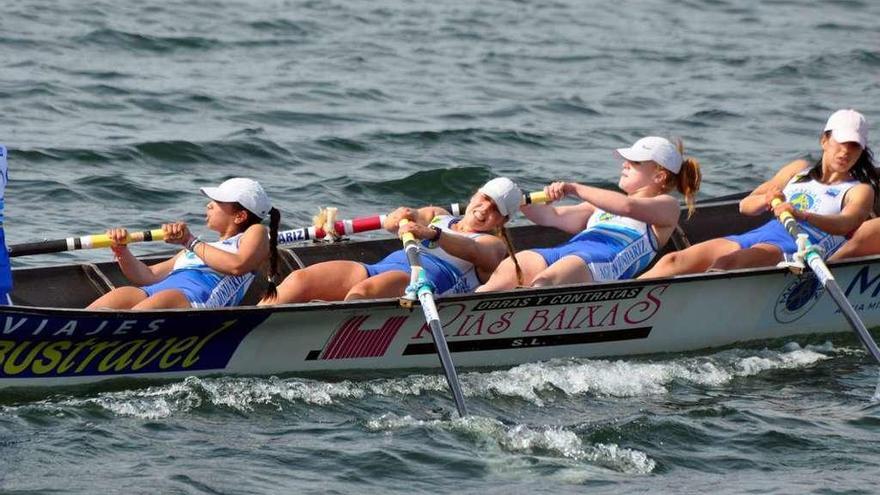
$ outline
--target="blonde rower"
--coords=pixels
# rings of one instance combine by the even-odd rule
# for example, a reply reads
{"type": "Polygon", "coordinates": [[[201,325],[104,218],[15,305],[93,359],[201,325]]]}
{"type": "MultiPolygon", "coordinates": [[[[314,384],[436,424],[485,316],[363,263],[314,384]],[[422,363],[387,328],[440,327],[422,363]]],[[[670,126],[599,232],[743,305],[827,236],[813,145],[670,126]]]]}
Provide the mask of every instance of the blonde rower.
{"type": "MultiPolygon", "coordinates": [[[[398,232],[398,224],[403,218],[412,222],[401,228],[423,241],[421,261],[429,280],[434,286],[436,294],[454,294],[471,292],[487,278],[512,248],[503,227],[519,207],[523,192],[508,178],[496,178],[485,184],[471,199],[462,217],[452,216],[442,208],[430,206],[417,209],[402,207],[388,214],[384,227],[391,232],[398,232]]],[[[339,260],[323,262],[292,272],[277,288],[277,297],[265,297],[260,305],[323,300],[346,300],[402,296],[410,280],[410,267],[403,249],[394,252],[376,264],[366,264],[353,261],[339,260]]]]}
{"type": "Polygon", "coordinates": [[[678,222],[680,212],[679,201],[668,193],[674,189],[684,194],[690,212],[701,181],[699,165],[693,158],[683,158],[681,142],[677,146],[662,137],[644,137],[630,147],[616,150],[616,154],[624,160],[618,185],[623,193],[567,182],[555,182],[544,188],[550,199],[557,200],[570,195],[583,201],[576,206],[531,205],[521,208],[525,216],[537,224],[550,226],[576,234],[569,242],[555,248],[527,250],[505,260],[485,285],[479,288],[479,292],[509,289],[518,285],[543,286],[631,278],[646,267],[668,240],[678,222]]]}

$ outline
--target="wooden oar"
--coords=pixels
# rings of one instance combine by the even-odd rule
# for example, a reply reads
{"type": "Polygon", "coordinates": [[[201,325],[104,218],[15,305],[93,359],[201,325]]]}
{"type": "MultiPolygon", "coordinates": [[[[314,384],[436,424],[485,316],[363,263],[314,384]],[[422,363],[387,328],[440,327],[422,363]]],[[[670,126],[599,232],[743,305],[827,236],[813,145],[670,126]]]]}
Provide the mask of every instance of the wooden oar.
{"type": "MultiPolygon", "coordinates": [[[[457,375],[445,337],[437,308],[434,300],[433,285],[427,280],[424,269],[421,265],[419,250],[420,245],[412,233],[407,232],[401,235],[404,249],[411,268],[411,278],[406,297],[417,298],[420,302],[426,322],[429,326],[447,381],[452,392],[460,418],[468,414],[457,375]]],[[[405,219],[400,221],[399,226],[406,225],[409,221],[405,219]]]]}
{"type": "MultiPolygon", "coordinates": [[[[805,240],[807,247],[804,259],[827,291],[831,296],[865,347],[875,360],[880,364],[880,350],[853,307],[847,299],[845,294],[838,284],[817,250],[815,246],[811,245],[808,239],[805,240]]],[[[797,240],[800,233],[799,224],[790,212],[784,212],[778,217],[780,221],[791,236],[797,240]]],[[[781,199],[776,198],[771,201],[772,207],[782,203],[781,199]]]]}
{"type": "MultiPolygon", "coordinates": [[[[103,248],[111,246],[111,240],[105,233],[85,236],[25,243],[10,246],[8,250],[10,257],[61,252],[84,249],[103,248]]],[[[129,233],[128,238],[125,243],[147,242],[164,240],[164,233],[162,229],[155,229],[129,233]]]]}
{"type": "MultiPolygon", "coordinates": [[[[96,234],[84,236],[41,241],[11,245],[8,249],[9,257],[54,253],[77,250],[109,247],[111,244],[107,234],[96,234]]],[[[334,227],[338,235],[345,235],[381,229],[386,215],[371,216],[349,220],[339,220],[334,223],[334,227]]],[[[287,245],[306,240],[315,239],[320,239],[326,236],[326,232],[320,228],[312,226],[278,232],[279,245],[287,245]]],[[[161,228],[146,231],[130,233],[126,244],[138,242],[160,241],[164,239],[164,234],[161,228]]]]}
{"type": "MultiPolygon", "coordinates": [[[[109,247],[111,243],[107,234],[96,234],[78,237],[74,237],[17,244],[8,247],[9,256],[14,257],[41,254],[45,254],[86,249],[109,247]]],[[[338,220],[334,222],[334,231],[339,236],[383,229],[385,214],[346,220],[338,220]]],[[[278,244],[283,246],[306,240],[326,238],[327,233],[324,229],[313,226],[282,231],[278,233],[278,244]]],[[[164,234],[160,228],[146,231],[130,233],[127,243],[158,241],[164,240],[164,234]]],[[[523,204],[548,203],[545,192],[540,192],[523,193],[523,204]]],[[[453,215],[461,215],[465,208],[459,203],[451,203],[447,208],[453,215]]]]}
{"type": "MultiPolygon", "coordinates": [[[[335,234],[339,236],[382,229],[386,216],[382,215],[364,217],[351,220],[338,220],[333,223],[335,234]]],[[[312,226],[279,232],[279,244],[283,245],[311,239],[322,239],[328,234],[323,228],[312,226]]],[[[549,203],[547,195],[543,191],[527,192],[523,191],[522,205],[549,203]]],[[[458,216],[463,214],[467,205],[462,203],[454,203],[443,207],[452,214],[458,216]]]]}

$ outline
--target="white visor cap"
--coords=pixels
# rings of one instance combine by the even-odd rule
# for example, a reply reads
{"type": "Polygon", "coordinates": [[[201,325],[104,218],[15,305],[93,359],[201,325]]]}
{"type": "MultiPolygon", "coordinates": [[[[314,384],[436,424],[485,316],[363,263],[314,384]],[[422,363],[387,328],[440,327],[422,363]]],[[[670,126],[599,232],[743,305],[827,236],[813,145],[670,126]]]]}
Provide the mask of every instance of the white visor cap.
{"type": "Polygon", "coordinates": [[[867,147],[868,137],[868,128],[865,116],[853,109],[843,109],[835,112],[830,116],[825,126],[824,132],[830,131],[833,138],[840,143],[853,142],[857,142],[863,149],[867,147]]]}
{"type": "Polygon", "coordinates": [[[478,191],[492,199],[500,213],[504,216],[510,218],[517,212],[522,201],[522,193],[520,189],[511,179],[504,177],[498,177],[489,181],[481,187],[478,191]]]}
{"type": "Polygon", "coordinates": [[[257,181],[246,178],[233,178],[225,181],[218,187],[205,187],[200,189],[202,193],[214,201],[225,202],[236,202],[261,219],[266,218],[272,206],[269,198],[262,187],[257,181]]]}
{"type": "Polygon", "coordinates": [[[638,140],[630,148],[622,148],[616,149],[616,154],[623,159],[635,162],[639,162],[652,160],[659,164],[666,169],[675,174],[679,173],[682,165],[683,157],[676,147],[668,140],[662,137],[650,136],[638,140]]]}

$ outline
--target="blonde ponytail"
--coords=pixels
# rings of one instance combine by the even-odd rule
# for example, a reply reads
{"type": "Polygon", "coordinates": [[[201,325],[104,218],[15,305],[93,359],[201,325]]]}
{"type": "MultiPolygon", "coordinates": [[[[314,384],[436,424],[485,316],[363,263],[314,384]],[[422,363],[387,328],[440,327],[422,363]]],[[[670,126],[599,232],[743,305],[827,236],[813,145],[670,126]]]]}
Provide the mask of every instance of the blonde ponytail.
{"type": "Polygon", "coordinates": [[[502,225],[498,230],[498,235],[504,242],[507,248],[509,257],[510,257],[514,264],[516,273],[518,287],[522,287],[524,284],[523,272],[516,257],[516,251],[511,239],[507,228],[502,225]]]}
{"type": "MultiPolygon", "coordinates": [[[[693,158],[687,157],[682,160],[681,168],[678,174],[674,174],[670,173],[667,178],[666,185],[667,189],[672,189],[673,187],[683,195],[688,209],[688,219],[692,216],[695,210],[695,197],[700,188],[702,177],[699,162],[693,158]]],[[[682,141],[678,138],[676,145],[680,154],[684,155],[684,149],[682,141]]]]}

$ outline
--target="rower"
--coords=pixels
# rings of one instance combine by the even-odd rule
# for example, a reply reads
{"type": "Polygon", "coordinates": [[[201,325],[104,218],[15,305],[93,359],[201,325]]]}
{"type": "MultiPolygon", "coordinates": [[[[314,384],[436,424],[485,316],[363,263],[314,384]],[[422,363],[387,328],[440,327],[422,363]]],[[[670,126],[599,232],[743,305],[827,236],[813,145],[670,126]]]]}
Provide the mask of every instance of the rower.
{"type": "MultiPolygon", "coordinates": [[[[740,213],[751,216],[757,216],[771,210],[776,218],[788,211],[797,221],[801,231],[809,235],[809,244],[817,246],[827,255],[833,254],[845,241],[870,215],[880,182],[880,178],[874,168],[873,157],[867,146],[867,124],[863,115],[853,109],[844,109],[833,113],[827,121],[819,140],[822,150],[821,157],[813,164],[801,159],[789,163],[740,202],[740,213]],[[771,205],[777,198],[785,200],[776,206],[771,205]]],[[[693,245],[685,250],[668,254],[640,278],[668,277],[674,275],[715,270],[769,266],[791,259],[798,251],[796,243],[779,221],[773,219],[759,227],[743,234],[714,239],[693,245]]],[[[868,226],[864,233],[870,234],[872,226],[868,226]]]]}
{"type": "Polygon", "coordinates": [[[272,205],[268,197],[258,182],[248,178],[232,178],[218,186],[201,188],[201,192],[211,200],[206,207],[206,225],[220,235],[220,240],[213,242],[203,241],[191,233],[187,225],[181,222],[162,225],[165,242],[180,245],[185,248],[168,260],[149,266],[134,257],[126,245],[129,235],[125,228],[110,229],[107,233],[113,243],[111,247],[124,275],[137,286],[115,288],[92,303],[89,309],[143,309],[233,306],[239,304],[257,272],[269,260],[267,295],[275,290],[274,280],[278,262],[277,243],[280,214],[272,205]],[[269,231],[260,222],[267,216],[271,217],[269,231]]]}
{"type": "MultiPolygon", "coordinates": [[[[431,206],[415,209],[407,207],[398,208],[386,216],[383,226],[390,232],[403,234],[408,232],[422,241],[421,263],[436,294],[462,294],[471,292],[490,275],[503,258],[514,251],[504,226],[518,210],[523,193],[509,178],[499,177],[489,181],[472,196],[462,216],[454,216],[443,208],[431,206]],[[405,226],[398,226],[403,219],[410,221],[405,226]]],[[[411,267],[403,249],[390,254],[376,264],[368,264],[344,260],[321,262],[293,272],[278,286],[277,297],[265,297],[260,305],[300,302],[315,300],[346,300],[402,296],[410,281],[411,267]]]]}
{"type": "Polygon", "coordinates": [[[554,201],[570,195],[583,201],[574,206],[531,205],[521,207],[525,216],[539,225],[550,226],[575,234],[566,244],[551,248],[523,251],[501,263],[487,283],[479,288],[478,292],[502,290],[524,285],[534,287],[631,278],[646,267],[670,238],[678,223],[680,212],[679,201],[668,193],[675,188],[684,195],[690,215],[694,209],[694,197],[700,187],[701,177],[699,163],[692,158],[684,158],[682,142],[675,145],[665,138],[652,136],[640,139],[630,147],[617,149],[615,154],[624,160],[618,186],[624,193],[568,182],[553,182],[544,189],[550,200],[554,201]],[[516,262],[522,268],[522,277],[517,273],[516,262]]]}

